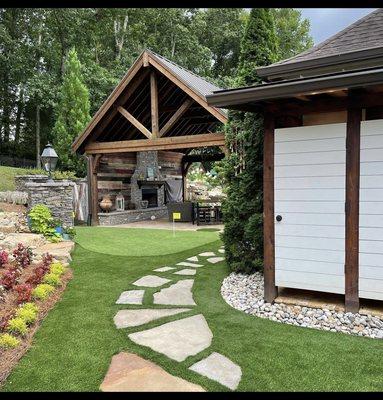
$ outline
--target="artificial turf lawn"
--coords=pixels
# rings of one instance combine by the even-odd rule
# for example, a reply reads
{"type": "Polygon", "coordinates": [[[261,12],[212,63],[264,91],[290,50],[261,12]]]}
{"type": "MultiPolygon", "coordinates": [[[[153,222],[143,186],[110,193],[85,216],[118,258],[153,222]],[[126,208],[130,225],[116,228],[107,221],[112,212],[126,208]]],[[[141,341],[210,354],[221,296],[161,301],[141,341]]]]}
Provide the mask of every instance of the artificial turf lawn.
{"type": "MultiPolygon", "coordinates": [[[[221,280],[229,273],[224,262],[199,268],[195,278],[193,290],[197,306],[190,312],[156,321],[141,327],[117,330],[113,324],[113,317],[118,309],[141,307],[116,305],[115,301],[123,290],[137,288],[130,284],[159,266],[174,264],[202,251],[216,251],[220,245],[219,241],[194,248],[195,243],[191,239],[187,250],[177,253],[177,242],[173,242],[172,255],[141,257],[110,256],[102,253],[102,245],[94,253],[78,245],[73,255],[74,277],[68,286],[62,299],[49,314],[34,338],[33,346],[20,362],[8,379],[3,391],[97,391],[109,365],[112,355],[124,350],[136,353],[159,364],[169,372],[201,385],[208,390],[228,390],[222,386],[187,369],[190,365],[216,351],[226,356],[241,366],[243,375],[238,390],[242,391],[275,390],[316,391],[326,390],[347,391],[370,390],[383,391],[382,341],[286,325],[247,315],[228,306],[220,296],[221,280]],[[212,346],[198,355],[179,363],[149,349],[135,344],[128,339],[127,334],[198,313],[203,313],[214,336],[212,346]]],[[[152,293],[160,289],[147,289],[143,305],[153,307],[150,302],[152,293]]],[[[105,233],[109,238],[120,235],[120,230],[109,228],[105,233]]],[[[152,231],[146,229],[139,233],[142,240],[152,236],[152,231]]],[[[174,280],[183,278],[170,272],[158,274],[174,280]]],[[[201,232],[193,232],[195,239],[201,232]]],[[[93,235],[88,235],[88,240],[92,240],[93,235]]],[[[179,232],[180,238],[185,232],[179,232]]]]}

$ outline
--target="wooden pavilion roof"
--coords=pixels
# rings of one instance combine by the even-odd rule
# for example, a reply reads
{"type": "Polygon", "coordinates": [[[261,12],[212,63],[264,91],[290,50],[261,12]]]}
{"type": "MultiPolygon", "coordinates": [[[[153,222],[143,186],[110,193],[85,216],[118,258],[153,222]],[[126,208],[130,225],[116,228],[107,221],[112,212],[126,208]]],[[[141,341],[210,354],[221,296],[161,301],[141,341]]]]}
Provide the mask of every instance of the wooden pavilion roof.
{"type": "Polygon", "coordinates": [[[223,134],[215,133],[218,127],[227,121],[227,115],[225,110],[207,104],[206,97],[220,88],[180,66],[148,50],[144,50],[123,78],[97,112],[83,132],[78,136],[72,145],[73,151],[91,153],[119,152],[161,149],[176,149],[180,151],[204,145],[224,145],[224,139],[223,134]]]}

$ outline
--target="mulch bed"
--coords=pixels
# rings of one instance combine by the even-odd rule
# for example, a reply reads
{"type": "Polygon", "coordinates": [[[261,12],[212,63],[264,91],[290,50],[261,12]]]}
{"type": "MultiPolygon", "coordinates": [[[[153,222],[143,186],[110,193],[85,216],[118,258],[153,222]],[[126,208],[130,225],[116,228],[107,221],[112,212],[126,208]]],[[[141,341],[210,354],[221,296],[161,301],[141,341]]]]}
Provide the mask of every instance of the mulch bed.
{"type": "MultiPolygon", "coordinates": [[[[35,323],[29,327],[27,335],[21,339],[20,343],[15,349],[1,350],[0,348],[0,387],[2,386],[14,367],[20,359],[28,350],[32,344],[34,335],[39,328],[41,323],[48,313],[60,299],[68,283],[72,277],[74,272],[69,267],[63,276],[62,274],[62,285],[56,288],[55,292],[50,295],[49,298],[43,301],[39,300],[35,301],[39,309],[38,317],[35,323]]],[[[1,306],[0,315],[5,314],[4,309],[7,308],[7,312],[15,308],[15,301],[14,303],[10,297],[1,306]],[[14,305],[10,309],[10,304],[14,305]]]]}

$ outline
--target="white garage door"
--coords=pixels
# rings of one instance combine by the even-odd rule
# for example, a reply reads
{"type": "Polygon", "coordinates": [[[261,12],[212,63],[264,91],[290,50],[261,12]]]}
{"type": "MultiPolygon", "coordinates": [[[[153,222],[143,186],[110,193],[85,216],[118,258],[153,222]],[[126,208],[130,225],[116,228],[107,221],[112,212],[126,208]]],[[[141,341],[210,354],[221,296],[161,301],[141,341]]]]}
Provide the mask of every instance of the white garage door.
{"type": "Polygon", "coordinates": [[[275,260],[276,286],[305,289],[345,294],[344,275],[345,249],[345,163],[346,123],[326,125],[275,129],[275,260]],[[278,222],[276,216],[281,216],[282,220],[278,222]]]}
{"type": "Polygon", "coordinates": [[[364,298],[383,300],[383,120],[362,121],[361,129],[360,200],[360,210],[359,227],[360,231],[359,280],[359,297],[364,298]]]}

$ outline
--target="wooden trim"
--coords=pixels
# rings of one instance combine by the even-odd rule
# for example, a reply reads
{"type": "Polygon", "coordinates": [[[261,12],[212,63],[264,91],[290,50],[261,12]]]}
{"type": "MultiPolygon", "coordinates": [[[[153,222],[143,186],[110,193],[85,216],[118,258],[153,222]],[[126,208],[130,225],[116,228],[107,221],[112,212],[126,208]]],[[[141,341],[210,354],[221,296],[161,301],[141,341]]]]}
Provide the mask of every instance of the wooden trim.
{"type": "Polygon", "coordinates": [[[154,59],[152,55],[149,55],[149,63],[152,65],[170,80],[178,86],[186,93],[210,113],[216,117],[221,123],[226,123],[228,118],[219,111],[215,107],[207,105],[206,99],[201,97],[201,95],[197,94],[192,90],[184,83],[172,73],[161,63],[154,59]]]}
{"type": "Polygon", "coordinates": [[[121,106],[118,106],[117,109],[126,119],[130,122],[142,133],[149,139],[153,138],[152,137],[152,133],[143,125],[131,114],[125,109],[121,106]]]}
{"type": "Polygon", "coordinates": [[[161,137],[167,133],[174,125],[185,112],[189,109],[193,102],[193,100],[189,98],[182,103],[182,104],[167,122],[160,131],[159,136],[161,137]]]}
{"type": "Polygon", "coordinates": [[[99,225],[98,212],[98,189],[97,170],[96,166],[98,162],[96,161],[100,159],[99,155],[89,155],[90,166],[90,188],[89,193],[91,201],[90,200],[91,208],[91,225],[99,225]]]}
{"type": "Polygon", "coordinates": [[[157,79],[156,75],[154,71],[152,71],[150,75],[150,81],[151,103],[151,116],[152,136],[155,138],[159,136],[159,126],[158,105],[158,94],[157,79]]]}
{"type": "Polygon", "coordinates": [[[277,288],[275,285],[275,249],[274,204],[274,119],[272,114],[266,113],[264,121],[264,139],[263,172],[263,225],[264,253],[264,295],[265,301],[270,303],[273,302],[277,295],[277,288]]]}
{"type": "Polygon", "coordinates": [[[142,54],[143,63],[143,67],[148,67],[149,65],[148,55],[147,51],[144,51],[143,56],[142,54]]]}
{"type": "Polygon", "coordinates": [[[225,136],[221,133],[209,133],[207,134],[203,134],[184,136],[167,137],[163,138],[150,139],[130,140],[110,142],[96,142],[88,144],[85,150],[87,154],[101,154],[114,153],[131,152],[155,150],[167,150],[193,148],[216,146],[222,146],[225,142],[225,136]]]}
{"type": "Polygon", "coordinates": [[[359,312],[359,193],[360,171],[360,126],[362,115],[362,108],[349,108],[347,115],[346,154],[346,194],[345,227],[345,304],[346,312],[359,312]]]}

